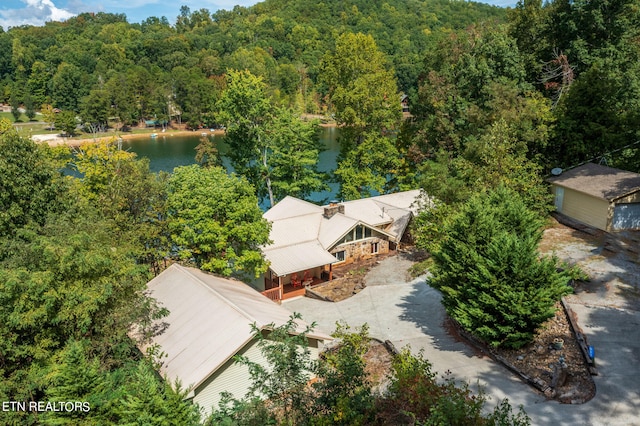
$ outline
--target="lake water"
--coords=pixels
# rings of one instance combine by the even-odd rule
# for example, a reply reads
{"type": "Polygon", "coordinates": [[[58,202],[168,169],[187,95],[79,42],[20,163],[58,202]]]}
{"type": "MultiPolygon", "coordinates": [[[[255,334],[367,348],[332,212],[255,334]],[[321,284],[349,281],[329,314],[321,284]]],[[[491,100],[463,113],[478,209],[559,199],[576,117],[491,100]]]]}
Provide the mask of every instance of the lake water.
{"type": "MultiPolygon", "coordinates": [[[[202,135],[195,131],[193,136],[180,136],[158,133],[157,138],[141,138],[122,141],[122,149],[136,153],[139,158],[145,157],[149,159],[151,172],[165,171],[171,173],[175,167],[195,164],[195,148],[199,143],[202,135]]],[[[340,149],[337,139],[339,130],[334,127],[321,128],[320,140],[325,148],[319,155],[318,170],[324,172],[335,170],[337,157],[340,149]]],[[[228,170],[232,171],[227,155],[229,147],[224,141],[224,135],[208,135],[207,137],[214,141],[222,157],[223,163],[228,170]]],[[[339,188],[337,183],[329,183],[331,190],[311,194],[309,201],[324,202],[336,198],[339,188]]]]}

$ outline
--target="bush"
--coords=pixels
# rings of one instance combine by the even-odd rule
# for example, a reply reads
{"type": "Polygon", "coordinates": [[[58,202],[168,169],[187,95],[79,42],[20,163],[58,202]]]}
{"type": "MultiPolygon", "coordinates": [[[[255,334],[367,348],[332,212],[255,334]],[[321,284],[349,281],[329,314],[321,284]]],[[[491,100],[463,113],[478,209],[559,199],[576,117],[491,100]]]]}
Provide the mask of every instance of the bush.
{"type": "Polygon", "coordinates": [[[385,416],[379,416],[383,423],[434,425],[467,425],[471,426],[492,425],[530,425],[530,420],[521,407],[517,415],[513,415],[511,407],[506,398],[488,415],[483,415],[486,398],[482,392],[474,396],[467,383],[457,384],[448,373],[439,382],[435,372],[433,372],[431,363],[423,358],[422,352],[415,357],[406,347],[393,360],[391,381],[387,395],[381,402],[385,408],[379,411],[385,416]]]}

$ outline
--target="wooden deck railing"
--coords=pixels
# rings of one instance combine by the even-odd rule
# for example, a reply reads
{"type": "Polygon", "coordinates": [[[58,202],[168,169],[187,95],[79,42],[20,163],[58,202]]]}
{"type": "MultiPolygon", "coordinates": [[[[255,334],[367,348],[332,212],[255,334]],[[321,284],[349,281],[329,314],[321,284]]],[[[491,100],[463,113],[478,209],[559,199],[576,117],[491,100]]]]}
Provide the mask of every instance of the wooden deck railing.
{"type": "Polygon", "coordinates": [[[280,293],[280,288],[278,287],[274,287],[276,288],[269,289],[262,292],[261,293],[270,299],[277,302],[281,300],[282,299],[282,295],[280,293]]]}

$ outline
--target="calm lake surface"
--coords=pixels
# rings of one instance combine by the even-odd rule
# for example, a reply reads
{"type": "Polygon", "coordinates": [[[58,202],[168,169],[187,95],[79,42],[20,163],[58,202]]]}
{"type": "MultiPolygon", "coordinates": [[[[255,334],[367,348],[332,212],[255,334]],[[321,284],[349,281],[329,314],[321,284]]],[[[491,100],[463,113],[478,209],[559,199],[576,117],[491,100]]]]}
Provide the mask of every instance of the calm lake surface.
{"type": "MultiPolygon", "coordinates": [[[[194,136],[176,136],[159,133],[156,138],[126,140],[122,141],[122,149],[136,153],[139,158],[145,157],[149,159],[151,172],[165,171],[171,173],[175,167],[195,164],[195,147],[199,144],[201,137],[201,132],[194,132],[194,136]]],[[[336,160],[339,153],[339,147],[337,139],[339,130],[334,127],[321,128],[320,139],[326,149],[319,156],[319,170],[325,172],[334,170],[336,166],[336,160]]],[[[228,170],[232,171],[227,155],[230,147],[224,143],[224,136],[218,135],[208,135],[207,137],[214,141],[223,159],[223,163],[228,170]]],[[[311,194],[310,201],[323,202],[336,198],[339,184],[329,183],[331,190],[311,194]]]]}

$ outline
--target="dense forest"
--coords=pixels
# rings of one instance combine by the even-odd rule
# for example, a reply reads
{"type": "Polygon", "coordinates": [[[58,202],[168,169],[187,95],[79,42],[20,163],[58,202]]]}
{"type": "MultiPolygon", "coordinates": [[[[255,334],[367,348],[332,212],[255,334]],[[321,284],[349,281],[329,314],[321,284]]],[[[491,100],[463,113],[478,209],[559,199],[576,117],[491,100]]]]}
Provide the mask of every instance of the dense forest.
{"type": "MultiPolygon", "coordinates": [[[[268,0],[254,6],[212,13],[183,6],[175,23],[155,16],[131,25],[123,14],[82,14],[67,21],[0,30],[0,101],[56,124],[69,133],[138,125],[146,120],[185,124],[191,128],[224,126],[236,175],[225,172],[214,146],[202,144],[195,155],[199,164],[166,174],[150,174],[148,162],[107,143],[84,145],[74,153],[38,145],[16,133],[9,119],[0,119],[0,398],[4,401],[90,401],[91,412],[8,413],[8,424],[192,424],[200,421],[194,408],[182,402],[185,393],[157,379],[153,367],[160,354],[139,354],[131,330],[135,323],[140,341],[158,331],[151,326],[166,313],[143,295],[144,283],[169,259],[186,261],[212,272],[239,277],[256,276],[267,268],[258,248],[268,241],[269,225],[261,216],[258,200],[273,204],[288,194],[304,198],[333,179],[340,184],[340,197],[348,199],[419,187],[429,196],[429,208],[418,216],[413,230],[417,246],[443,258],[464,249],[447,243],[449,233],[467,234],[457,211],[478,216],[494,207],[479,198],[487,192],[495,205],[517,198],[518,218],[542,217],[552,209],[544,180],[551,168],[574,166],[589,160],[640,172],[640,0],[521,0],[510,10],[464,1],[436,0],[311,2],[307,0],[268,0]],[[341,127],[339,163],[330,177],[317,172],[317,122],[302,120],[303,114],[319,114],[341,127]],[[399,97],[407,94],[411,112],[403,116],[399,97]],[[79,173],[65,176],[61,169],[71,166],[79,173]]],[[[532,266],[519,274],[531,276],[539,257],[527,251],[532,266]]],[[[373,402],[363,399],[362,409],[375,419],[373,402]]],[[[528,248],[535,247],[538,229],[529,229],[528,248]]],[[[468,414],[458,406],[446,415],[480,415],[480,409],[468,414]]],[[[352,396],[330,405],[323,410],[335,410],[352,396]]],[[[501,224],[485,228],[507,232],[511,227],[501,224]]],[[[430,375],[422,360],[403,360],[417,365],[430,375]]],[[[462,392],[456,400],[462,407],[470,394],[462,392]]],[[[239,413],[217,413],[228,422],[239,413]]],[[[432,384],[412,392],[435,391],[432,384]]],[[[545,273],[553,274],[555,267],[545,264],[545,273]]],[[[395,388],[395,399],[407,389],[395,388]]],[[[549,294],[565,291],[558,285],[549,294]]],[[[361,386],[348,391],[367,391],[361,386]]]]}
{"type": "Polygon", "coordinates": [[[84,121],[106,122],[106,116],[117,116],[127,123],[134,123],[142,118],[165,117],[176,110],[167,106],[168,98],[181,113],[185,122],[210,125],[215,121],[214,101],[221,89],[219,78],[228,69],[248,70],[263,78],[278,101],[316,112],[321,106],[321,97],[327,90],[318,83],[320,59],[334,45],[337,35],[347,32],[371,34],[393,64],[402,90],[409,91],[416,87],[423,52],[428,49],[431,32],[464,27],[491,16],[504,17],[504,10],[483,5],[439,0],[426,2],[417,0],[381,2],[353,1],[319,3],[315,2],[270,0],[248,8],[236,7],[231,11],[220,10],[212,14],[206,9],[194,11],[183,5],[176,23],[169,23],[166,18],[150,17],[140,24],[128,24],[125,15],[102,14],[83,14],[64,22],[49,22],[45,26],[12,28],[0,36],[0,101],[35,105],[37,110],[45,102],[63,110],[72,110],[82,115],[84,121]],[[98,109],[114,106],[107,112],[98,109]]]}

